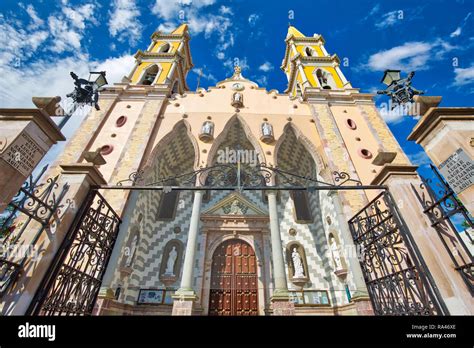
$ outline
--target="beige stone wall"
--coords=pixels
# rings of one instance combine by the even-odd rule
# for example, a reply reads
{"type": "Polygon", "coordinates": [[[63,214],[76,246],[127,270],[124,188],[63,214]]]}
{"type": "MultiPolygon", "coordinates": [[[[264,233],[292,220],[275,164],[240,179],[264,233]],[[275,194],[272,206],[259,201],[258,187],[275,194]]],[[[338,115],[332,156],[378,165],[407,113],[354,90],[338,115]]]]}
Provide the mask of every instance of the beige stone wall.
{"type": "MultiPolygon", "coordinates": [[[[115,103],[115,98],[102,98],[99,100],[100,112],[92,108],[90,112],[83,121],[78,129],[67,143],[64,149],[53,164],[49,169],[45,177],[51,177],[59,174],[61,170],[59,166],[62,164],[70,164],[79,163],[82,153],[90,148],[91,142],[96,135],[96,131],[100,128],[104,120],[115,103]]],[[[72,118],[69,122],[73,122],[72,118]]]]}

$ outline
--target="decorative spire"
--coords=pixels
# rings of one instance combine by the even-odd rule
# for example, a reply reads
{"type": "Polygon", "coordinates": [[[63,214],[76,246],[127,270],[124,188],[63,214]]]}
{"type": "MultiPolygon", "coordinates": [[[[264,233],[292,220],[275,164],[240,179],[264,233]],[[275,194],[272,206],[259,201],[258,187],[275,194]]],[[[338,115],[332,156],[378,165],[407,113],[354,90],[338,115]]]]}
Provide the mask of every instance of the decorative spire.
{"type": "Polygon", "coordinates": [[[234,73],[232,77],[232,79],[237,80],[244,79],[241,73],[241,67],[237,65],[235,66],[234,67],[234,73]]]}

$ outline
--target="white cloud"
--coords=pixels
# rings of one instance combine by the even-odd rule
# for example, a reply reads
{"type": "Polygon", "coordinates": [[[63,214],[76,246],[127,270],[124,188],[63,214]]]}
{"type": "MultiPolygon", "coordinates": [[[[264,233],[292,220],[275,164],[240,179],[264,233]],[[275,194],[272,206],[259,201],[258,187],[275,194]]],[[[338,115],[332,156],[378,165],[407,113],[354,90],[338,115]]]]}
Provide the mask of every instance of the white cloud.
{"type": "Polygon", "coordinates": [[[227,6],[220,6],[217,13],[212,13],[206,8],[215,4],[216,0],[183,0],[179,1],[161,0],[155,0],[154,4],[151,12],[164,21],[158,25],[158,30],[164,32],[170,32],[176,28],[180,23],[187,22],[192,35],[197,35],[202,33],[206,39],[217,34],[217,38],[218,44],[216,48],[216,56],[221,60],[225,59],[225,51],[234,45],[234,36],[230,29],[232,25],[232,18],[233,12],[231,8],[227,6]]]}
{"type": "Polygon", "coordinates": [[[42,30],[32,31],[27,31],[22,28],[16,28],[5,21],[3,15],[0,14],[0,31],[3,35],[0,35],[0,47],[3,47],[0,51],[0,66],[11,65],[17,67],[24,64],[27,59],[33,56],[41,44],[43,44],[49,35],[47,31],[42,30]]]}
{"type": "Polygon", "coordinates": [[[82,35],[78,32],[69,28],[68,23],[60,17],[49,16],[48,19],[48,25],[50,33],[54,37],[53,44],[51,47],[51,50],[57,53],[61,53],[65,51],[71,51],[75,49],[79,49],[81,47],[81,43],[82,35]]]}
{"type": "Polygon", "coordinates": [[[63,12],[73,26],[81,30],[85,29],[87,21],[89,21],[96,24],[97,22],[94,16],[95,4],[89,3],[76,8],[68,7],[63,7],[63,12]]]}
{"type": "Polygon", "coordinates": [[[273,70],[274,68],[272,64],[270,62],[266,61],[266,62],[261,65],[260,65],[258,69],[262,71],[267,72],[273,70]]]}
{"type": "Polygon", "coordinates": [[[451,39],[452,38],[460,36],[464,27],[469,19],[472,13],[473,12],[469,12],[465,17],[463,20],[463,21],[459,27],[457,27],[455,31],[450,34],[451,39]]]}
{"type": "Polygon", "coordinates": [[[254,13],[255,14],[251,14],[248,18],[249,25],[252,27],[254,27],[259,19],[259,15],[258,15],[254,13]]]}
{"type": "Polygon", "coordinates": [[[399,19],[399,12],[400,11],[396,10],[383,14],[380,22],[375,23],[375,25],[378,29],[382,29],[395,25],[399,19]]]}
{"type": "Polygon", "coordinates": [[[159,30],[166,28],[169,33],[169,28],[176,28],[183,19],[188,23],[190,29],[194,34],[205,33],[206,37],[208,37],[214,32],[222,33],[232,24],[229,18],[224,15],[231,15],[231,9],[222,5],[219,16],[211,13],[201,14],[199,10],[214,4],[216,0],[183,0],[179,1],[161,0],[155,0],[154,6],[152,8],[152,13],[165,20],[165,23],[160,24],[159,30]],[[226,7],[223,13],[222,11],[222,7],[226,7]],[[183,16],[184,14],[184,18],[179,18],[183,16]]]}
{"type": "Polygon", "coordinates": [[[142,25],[139,20],[140,12],[135,1],[136,0],[114,0],[112,7],[112,11],[108,11],[110,16],[108,24],[109,32],[112,37],[118,37],[119,41],[123,41],[127,40],[131,45],[135,45],[141,37],[142,31],[142,25]]]}
{"type": "Polygon", "coordinates": [[[166,23],[162,23],[158,26],[157,30],[165,33],[169,33],[176,29],[176,24],[171,22],[164,22],[166,23]]]}
{"type": "Polygon", "coordinates": [[[455,31],[450,34],[450,37],[456,37],[460,36],[461,32],[462,32],[462,28],[460,27],[458,27],[455,31]]]}
{"type": "Polygon", "coordinates": [[[36,53],[43,51],[49,51],[47,53],[60,54],[66,51],[72,51],[76,52],[80,49],[82,40],[85,34],[86,27],[90,24],[98,24],[93,14],[96,5],[92,2],[90,2],[78,7],[69,7],[67,1],[62,1],[62,6],[60,10],[55,12],[51,12],[46,21],[41,19],[32,5],[25,6],[20,4],[19,6],[25,10],[29,17],[29,24],[12,18],[7,19],[0,13],[0,47],[2,47],[2,51],[0,51],[0,65],[7,64],[15,60],[15,66],[18,66],[18,60],[21,59],[23,64],[27,59],[37,57],[36,53]]]}
{"type": "Polygon", "coordinates": [[[229,7],[222,5],[219,10],[220,14],[225,15],[227,14],[232,15],[233,13],[232,9],[229,7]]]}
{"type": "Polygon", "coordinates": [[[212,82],[217,82],[217,80],[215,76],[211,73],[206,74],[203,69],[195,68],[191,71],[199,76],[200,75],[202,79],[205,79],[212,82]]]}
{"type": "Polygon", "coordinates": [[[462,86],[474,83],[474,65],[472,65],[468,68],[456,68],[454,69],[455,77],[453,85],[456,86],[462,86]]]}
{"type": "Polygon", "coordinates": [[[386,69],[415,70],[423,70],[428,69],[430,60],[442,59],[446,53],[456,48],[448,43],[440,39],[438,39],[432,42],[408,42],[400,46],[378,52],[370,56],[367,65],[368,68],[373,71],[382,71],[386,69]],[[436,51],[436,55],[432,53],[436,51]]]}
{"type": "Polygon", "coordinates": [[[32,5],[31,4],[27,6],[26,11],[27,12],[31,19],[31,23],[28,27],[29,30],[33,30],[38,28],[42,26],[44,23],[44,21],[40,18],[38,17],[37,13],[32,5]]]}
{"type": "Polygon", "coordinates": [[[128,74],[132,69],[134,62],[133,55],[126,55],[111,58],[101,61],[91,61],[87,55],[78,55],[57,60],[53,62],[46,60],[40,60],[28,66],[28,69],[16,68],[8,65],[0,66],[0,75],[3,77],[0,80],[0,104],[4,107],[32,107],[31,97],[35,96],[61,96],[64,102],[67,93],[71,92],[74,88],[73,81],[69,73],[73,70],[78,76],[87,78],[89,72],[94,70],[107,72],[106,76],[109,83],[120,82],[123,76],[128,74]],[[11,86],[18,85],[18,81],[22,81],[22,87],[12,90],[11,86]]]}

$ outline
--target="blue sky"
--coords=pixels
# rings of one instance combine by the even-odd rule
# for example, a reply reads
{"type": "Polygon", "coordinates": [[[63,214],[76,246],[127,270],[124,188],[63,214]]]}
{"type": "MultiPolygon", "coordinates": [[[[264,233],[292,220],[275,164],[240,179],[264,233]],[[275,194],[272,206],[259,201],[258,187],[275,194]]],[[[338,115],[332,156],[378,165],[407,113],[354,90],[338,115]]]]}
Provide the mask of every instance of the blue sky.
{"type": "MultiPolygon", "coordinates": [[[[195,70],[188,75],[188,84],[192,90],[196,88],[198,67],[203,69],[202,87],[210,86],[230,75],[235,58],[239,59],[244,75],[268,89],[286,90],[286,77],[279,68],[285,49],[284,41],[289,21],[306,35],[322,34],[326,41],[326,48],[330,54],[336,53],[347,66],[341,67],[348,80],[363,92],[373,92],[383,87],[379,82],[385,68],[398,68],[406,72],[416,70],[413,86],[426,90],[428,95],[443,95],[442,106],[472,106],[474,91],[474,0],[389,1],[307,0],[278,1],[158,0],[54,0],[20,1],[2,0],[0,7],[0,107],[31,107],[31,95],[64,95],[74,88],[68,71],[73,70],[85,77],[89,68],[106,70],[109,82],[118,82],[130,69],[133,63],[132,55],[139,49],[147,49],[151,35],[156,29],[169,30],[179,24],[184,17],[190,25],[191,49],[195,70]]],[[[419,146],[405,140],[417,121],[409,117],[396,117],[385,115],[391,129],[415,164],[426,165],[427,159],[419,146]]],[[[81,118],[77,117],[68,125],[67,134],[77,127],[81,118]]],[[[377,96],[377,104],[387,101],[386,97],[377,96]]]]}

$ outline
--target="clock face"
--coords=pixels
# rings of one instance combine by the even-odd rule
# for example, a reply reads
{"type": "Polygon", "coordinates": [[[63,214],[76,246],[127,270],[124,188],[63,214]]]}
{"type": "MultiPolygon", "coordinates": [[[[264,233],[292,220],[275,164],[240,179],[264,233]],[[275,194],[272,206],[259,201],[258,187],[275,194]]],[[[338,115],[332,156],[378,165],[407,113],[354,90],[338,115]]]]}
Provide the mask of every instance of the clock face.
{"type": "Polygon", "coordinates": [[[236,90],[240,91],[244,89],[244,86],[242,84],[238,83],[234,83],[232,86],[233,91],[234,90],[236,90]]]}

